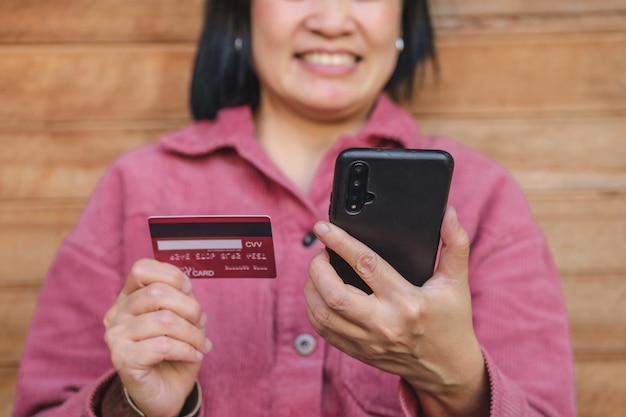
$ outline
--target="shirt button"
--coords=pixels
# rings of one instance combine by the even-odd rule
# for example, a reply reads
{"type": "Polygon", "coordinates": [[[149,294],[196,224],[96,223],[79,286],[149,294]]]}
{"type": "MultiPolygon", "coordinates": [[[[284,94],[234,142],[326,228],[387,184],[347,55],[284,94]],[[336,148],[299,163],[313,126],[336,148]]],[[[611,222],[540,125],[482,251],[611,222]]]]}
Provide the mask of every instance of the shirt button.
{"type": "Polygon", "coordinates": [[[315,234],[311,231],[305,235],[302,241],[303,246],[308,247],[309,247],[312,245],[313,245],[317,238],[315,234]]]}
{"type": "Polygon", "coordinates": [[[294,347],[297,353],[302,356],[308,356],[312,354],[315,350],[316,346],[316,340],[311,334],[304,333],[297,336],[294,341],[294,347]]]}

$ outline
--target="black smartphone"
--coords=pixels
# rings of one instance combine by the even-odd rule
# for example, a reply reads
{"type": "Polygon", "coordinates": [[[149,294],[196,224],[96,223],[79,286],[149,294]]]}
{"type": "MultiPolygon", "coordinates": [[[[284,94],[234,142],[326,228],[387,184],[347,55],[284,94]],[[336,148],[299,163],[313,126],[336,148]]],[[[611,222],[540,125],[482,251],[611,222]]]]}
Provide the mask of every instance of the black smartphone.
{"type": "MultiPolygon", "coordinates": [[[[329,212],[329,219],[376,252],[396,269],[403,277],[415,285],[420,286],[432,276],[440,244],[440,229],[448,198],[454,167],[453,157],[447,152],[440,150],[399,149],[391,148],[350,148],[339,154],[336,160],[329,212]]],[[[341,257],[329,249],[331,263],[343,281],[372,294],[371,289],[341,257]]]]}

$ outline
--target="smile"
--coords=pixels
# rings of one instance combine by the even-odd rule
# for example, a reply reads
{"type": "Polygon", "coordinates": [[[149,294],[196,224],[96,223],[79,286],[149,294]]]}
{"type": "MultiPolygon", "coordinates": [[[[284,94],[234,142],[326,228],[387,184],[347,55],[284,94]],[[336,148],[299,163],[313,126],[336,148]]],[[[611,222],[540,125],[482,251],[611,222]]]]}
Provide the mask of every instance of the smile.
{"type": "Polygon", "coordinates": [[[308,63],[317,65],[330,66],[342,66],[346,67],[355,65],[359,58],[351,54],[341,53],[329,53],[313,52],[300,55],[299,58],[303,60],[308,63]]]}

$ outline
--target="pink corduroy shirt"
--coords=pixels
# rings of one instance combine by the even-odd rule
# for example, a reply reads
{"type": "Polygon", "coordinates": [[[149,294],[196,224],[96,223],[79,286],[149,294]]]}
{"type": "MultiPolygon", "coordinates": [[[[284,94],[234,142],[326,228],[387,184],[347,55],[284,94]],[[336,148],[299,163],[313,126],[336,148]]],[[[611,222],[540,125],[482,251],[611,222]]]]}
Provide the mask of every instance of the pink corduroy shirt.
{"type": "Polygon", "coordinates": [[[575,416],[573,362],[567,321],[558,274],[543,236],[532,216],[523,194],[507,171],[487,158],[451,140],[421,135],[411,115],[383,95],[365,126],[356,136],[341,136],[322,161],[307,195],[302,192],[275,166],[255,139],[252,115],[246,106],[222,110],[215,121],[199,122],[165,136],[156,143],[129,152],[113,163],[97,186],[77,224],[63,242],[42,287],[21,363],[13,416],[77,417],[98,415],[103,408],[122,416],[130,412],[121,395],[104,395],[120,388],[104,340],[103,316],[117,298],[131,265],[138,259],[153,256],[147,221],[148,216],[202,214],[263,214],[271,216],[277,267],[276,279],[215,279],[193,280],[194,290],[208,317],[207,334],[215,347],[206,357],[198,377],[203,394],[200,416],[397,416],[420,415],[415,394],[399,378],[363,364],[328,345],[315,333],[306,316],[303,289],[309,261],[322,244],[309,238],[313,224],[327,215],[335,156],[346,147],[386,146],[446,149],[456,160],[450,199],[471,239],[470,276],[475,331],[482,347],[491,385],[491,416],[575,416]],[[310,342],[305,350],[295,341],[304,338],[310,342]]]}

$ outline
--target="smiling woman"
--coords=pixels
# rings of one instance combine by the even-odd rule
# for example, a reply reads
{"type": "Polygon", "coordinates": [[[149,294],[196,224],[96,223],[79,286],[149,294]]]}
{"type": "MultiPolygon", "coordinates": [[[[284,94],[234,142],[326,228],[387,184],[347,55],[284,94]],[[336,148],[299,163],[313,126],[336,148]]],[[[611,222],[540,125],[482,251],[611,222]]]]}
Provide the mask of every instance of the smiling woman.
{"type": "MultiPolygon", "coordinates": [[[[518,185],[500,165],[446,137],[422,135],[412,116],[389,97],[411,93],[416,69],[435,56],[427,1],[281,0],[210,0],[194,67],[191,100],[195,122],[117,159],[100,180],[78,222],[62,244],[49,271],[33,319],[20,369],[14,416],[168,416],[416,416],[570,416],[575,414],[571,345],[559,277],[546,242],[518,185]],[[441,249],[437,268],[421,288],[413,285],[370,248],[326,220],[335,159],[344,149],[367,147],[443,149],[455,158],[455,173],[441,230],[441,249]],[[154,260],[148,218],[200,215],[249,217],[256,214],[272,219],[271,236],[275,249],[276,279],[268,279],[228,255],[228,268],[246,270],[245,279],[196,278],[187,267],[154,260]],[[342,257],[374,291],[370,295],[344,283],[333,267],[325,247],[342,257]]],[[[206,250],[206,235],[193,226],[175,246],[175,250],[206,250]]]]}
{"type": "Polygon", "coordinates": [[[192,113],[196,119],[213,119],[221,107],[245,104],[254,108],[258,107],[259,91],[258,74],[265,66],[268,76],[283,74],[280,70],[275,73],[274,66],[282,62],[271,58],[280,51],[288,55],[282,60],[297,58],[306,59],[303,48],[308,48],[307,55],[310,60],[342,60],[342,65],[355,63],[361,58],[355,49],[359,47],[363,50],[366,42],[379,41],[379,58],[388,58],[383,62],[374,62],[370,65],[382,65],[384,78],[377,92],[384,86],[387,92],[407,98],[412,94],[416,67],[434,56],[434,40],[427,3],[423,1],[402,2],[398,0],[387,2],[330,2],[322,8],[329,8],[322,16],[306,19],[307,14],[323,6],[318,2],[287,2],[279,8],[280,2],[251,2],[247,0],[239,0],[228,3],[217,1],[208,2],[204,26],[196,59],[191,96],[192,113]],[[298,19],[314,27],[309,29],[313,33],[318,33],[314,26],[322,24],[341,25],[339,35],[321,33],[317,39],[311,39],[311,35],[299,35],[301,39],[297,45],[294,31],[298,31],[298,19]],[[252,48],[251,32],[255,26],[270,26],[266,35],[272,42],[252,48]],[[312,54],[315,50],[312,42],[320,43],[326,41],[324,48],[332,48],[324,53],[312,54]],[[256,11],[267,18],[260,19],[258,25],[250,24],[250,14],[256,11]],[[338,56],[329,54],[350,41],[352,50],[347,49],[338,56]],[[353,8],[359,11],[359,21],[346,17],[346,9],[351,13],[353,8]],[[358,40],[349,35],[350,31],[356,32],[360,33],[358,40]],[[288,42],[289,49],[280,48],[280,42],[288,42]],[[384,71],[394,71],[390,78],[384,71]],[[257,58],[253,66],[253,53],[257,58]],[[237,42],[238,48],[232,47],[237,42]]]}

